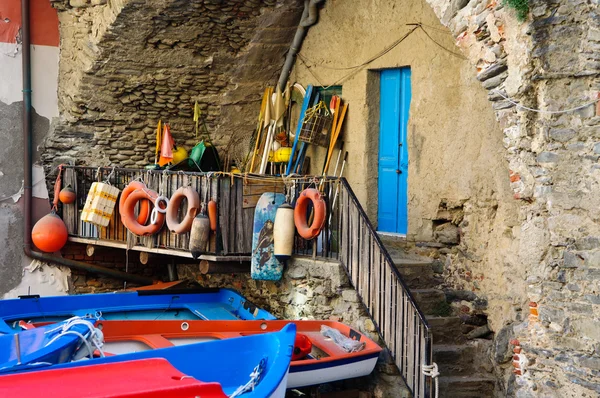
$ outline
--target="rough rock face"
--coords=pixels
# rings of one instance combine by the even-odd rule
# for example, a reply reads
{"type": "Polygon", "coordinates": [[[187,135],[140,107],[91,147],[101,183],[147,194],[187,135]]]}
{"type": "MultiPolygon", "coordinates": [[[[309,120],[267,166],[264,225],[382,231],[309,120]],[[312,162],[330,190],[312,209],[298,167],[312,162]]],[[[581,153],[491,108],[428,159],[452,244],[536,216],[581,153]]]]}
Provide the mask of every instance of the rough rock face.
{"type": "MultiPolygon", "coordinates": [[[[509,176],[515,199],[520,201],[518,222],[504,233],[519,265],[526,272],[523,278],[508,271],[516,259],[498,258],[497,266],[506,269],[504,281],[483,282],[485,270],[477,265],[477,247],[468,247],[472,231],[464,223],[460,250],[452,252],[446,259],[446,280],[457,287],[477,290],[492,302],[496,300],[503,311],[490,311],[489,318],[494,330],[503,330],[502,338],[513,334],[520,342],[529,363],[523,375],[509,378],[507,394],[518,396],[570,397],[595,396],[600,392],[599,355],[600,336],[597,326],[600,315],[598,292],[600,288],[600,226],[597,215],[599,200],[600,118],[593,103],[600,87],[597,76],[600,71],[597,52],[600,47],[600,20],[597,1],[530,1],[531,12],[526,23],[517,23],[512,10],[493,0],[452,1],[428,0],[438,17],[455,35],[458,44],[477,68],[478,78],[489,92],[489,99],[505,134],[504,143],[511,172],[509,176]],[[527,299],[537,305],[540,317],[530,314],[529,304],[521,298],[525,281],[527,299]],[[502,97],[509,97],[520,104],[543,112],[533,112],[517,106],[502,97]],[[574,108],[578,109],[568,112],[552,113],[574,108]]],[[[512,369],[509,361],[505,376],[512,369]]],[[[465,221],[470,213],[465,210],[465,221]]]]}
{"type": "Polygon", "coordinates": [[[276,81],[302,11],[302,2],[265,0],[167,0],[110,0],[73,0],[69,1],[53,1],[59,12],[61,43],[59,94],[61,118],[54,126],[46,145],[44,161],[55,163],[70,161],[90,165],[144,166],[154,160],[155,130],[158,120],[169,122],[176,143],[190,148],[197,143],[192,119],[194,100],[198,101],[214,143],[235,160],[243,158],[247,148],[246,143],[253,130],[264,86],[276,81]]]}

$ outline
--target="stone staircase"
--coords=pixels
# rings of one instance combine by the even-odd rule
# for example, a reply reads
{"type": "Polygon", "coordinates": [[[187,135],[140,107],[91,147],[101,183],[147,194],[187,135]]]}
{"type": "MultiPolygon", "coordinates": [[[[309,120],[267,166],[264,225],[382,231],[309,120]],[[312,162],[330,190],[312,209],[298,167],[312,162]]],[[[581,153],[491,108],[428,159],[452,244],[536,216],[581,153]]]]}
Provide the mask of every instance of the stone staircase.
{"type": "Polygon", "coordinates": [[[433,359],[438,365],[440,374],[439,379],[439,398],[495,398],[496,379],[492,374],[492,364],[490,359],[491,340],[483,338],[490,335],[485,316],[479,313],[468,311],[472,306],[466,304],[476,297],[470,292],[442,290],[442,282],[443,263],[410,253],[403,239],[382,235],[381,238],[421,310],[426,316],[427,320],[433,331],[433,359]]]}

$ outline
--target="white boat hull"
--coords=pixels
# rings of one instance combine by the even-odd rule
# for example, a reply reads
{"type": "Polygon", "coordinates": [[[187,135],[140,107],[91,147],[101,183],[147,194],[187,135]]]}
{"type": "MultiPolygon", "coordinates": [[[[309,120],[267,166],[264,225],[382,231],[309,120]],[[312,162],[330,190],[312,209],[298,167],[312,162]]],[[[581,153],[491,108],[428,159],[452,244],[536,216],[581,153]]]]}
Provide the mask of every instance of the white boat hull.
{"type": "Polygon", "coordinates": [[[350,363],[341,363],[338,365],[333,364],[329,367],[325,366],[317,369],[310,369],[303,370],[301,366],[296,371],[294,366],[291,367],[288,377],[287,388],[296,388],[314,385],[363,376],[370,374],[373,370],[377,362],[378,357],[374,357],[350,363]]]}
{"type": "Polygon", "coordinates": [[[285,398],[286,390],[288,388],[287,384],[289,379],[289,370],[288,368],[288,373],[283,377],[280,383],[274,392],[271,396],[273,398],[285,398]]]}

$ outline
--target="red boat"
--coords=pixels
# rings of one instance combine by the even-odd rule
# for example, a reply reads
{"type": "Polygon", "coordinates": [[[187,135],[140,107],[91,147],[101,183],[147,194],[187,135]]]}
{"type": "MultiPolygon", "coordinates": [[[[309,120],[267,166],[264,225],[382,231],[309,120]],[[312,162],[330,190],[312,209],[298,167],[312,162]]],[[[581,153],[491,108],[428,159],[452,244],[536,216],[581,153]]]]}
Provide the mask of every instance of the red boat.
{"type": "MultiPolygon", "coordinates": [[[[370,374],[375,366],[381,349],[376,343],[364,335],[341,323],[330,321],[176,321],[141,321],[99,321],[97,325],[105,335],[105,355],[128,353],[196,343],[205,341],[218,340],[281,330],[286,324],[293,323],[297,326],[297,333],[294,356],[291,363],[288,377],[287,388],[295,388],[362,376],[370,374]]],[[[235,355],[235,353],[222,353],[226,355],[235,355]]]]}
{"type": "Polygon", "coordinates": [[[36,371],[0,376],[0,397],[38,398],[40,397],[51,398],[167,398],[227,398],[219,383],[204,383],[182,373],[172,366],[165,358],[153,358],[130,361],[76,367],[61,369],[36,371]]]}

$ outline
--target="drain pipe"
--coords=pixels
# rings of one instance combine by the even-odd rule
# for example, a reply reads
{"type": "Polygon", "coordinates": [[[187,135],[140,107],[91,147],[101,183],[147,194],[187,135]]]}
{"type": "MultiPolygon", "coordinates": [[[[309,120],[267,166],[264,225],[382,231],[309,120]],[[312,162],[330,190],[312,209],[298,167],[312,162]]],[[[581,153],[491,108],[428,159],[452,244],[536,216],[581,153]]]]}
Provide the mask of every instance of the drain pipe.
{"type": "Polygon", "coordinates": [[[284,91],[287,82],[297,54],[301,47],[309,28],[317,23],[319,14],[318,5],[325,0],[305,0],[305,4],[301,20],[299,24],[294,38],[286,57],[286,59],[278,81],[278,85],[282,92],[284,91]]]}
{"type": "Polygon", "coordinates": [[[32,221],[32,149],[33,143],[31,118],[32,120],[32,106],[30,40],[29,0],[21,0],[22,24],[22,49],[23,103],[22,111],[23,115],[22,128],[24,151],[24,216],[25,220],[24,233],[24,252],[28,257],[42,261],[61,264],[73,269],[106,276],[142,285],[149,285],[153,283],[153,279],[104,267],[54,256],[49,254],[41,253],[32,250],[32,241],[31,237],[32,221]]]}

